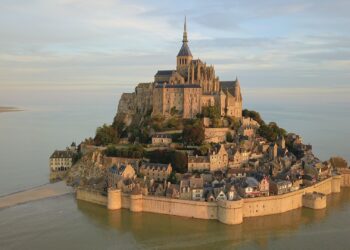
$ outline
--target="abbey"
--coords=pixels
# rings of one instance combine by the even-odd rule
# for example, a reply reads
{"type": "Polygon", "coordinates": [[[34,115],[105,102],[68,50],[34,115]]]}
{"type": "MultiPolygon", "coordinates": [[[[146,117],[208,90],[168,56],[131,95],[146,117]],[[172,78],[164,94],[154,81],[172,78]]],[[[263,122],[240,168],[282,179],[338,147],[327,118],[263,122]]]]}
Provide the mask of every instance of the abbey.
{"type": "Polygon", "coordinates": [[[171,112],[177,111],[184,118],[193,118],[202,111],[202,107],[215,106],[220,107],[221,116],[229,116],[241,118],[242,114],[242,99],[240,85],[237,77],[235,81],[221,81],[215,74],[215,70],[213,66],[208,66],[199,59],[193,59],[188,43],[186,24],[185,19],[182,46],[176,58],[176,70],[161,70],[157,72],[154,78],[153,103],[153,110],[152,115],[160,114],[166,116],[170,115],[171,112]]]}
{"type": "Polygon", "coordinates": [[[135,93],[123,93],[118,106],[118,116],[128,125],[133,121],[138,120],[139,115],[143,116],[150,114],[154,117],[160,115],[166,118],[175,114],[183,118],[193,118],[202,111],[203,107],[215,106],[220,109],[221,116],[226,116],[235,117],[241,119],[242,115],[242,98],[240,84],[237,78],[233,81],[221,81],[215,74],[215,70],[213,66],[207,66],[206,63],[198,59],[193,59],[188,43],[186,24],[185,19],[182,44],[181,48],[176,58],[176,69],[170,70],[160,70],[155,74],[153,82],[147,83],[140,83],[135,89],[135,93]]]}

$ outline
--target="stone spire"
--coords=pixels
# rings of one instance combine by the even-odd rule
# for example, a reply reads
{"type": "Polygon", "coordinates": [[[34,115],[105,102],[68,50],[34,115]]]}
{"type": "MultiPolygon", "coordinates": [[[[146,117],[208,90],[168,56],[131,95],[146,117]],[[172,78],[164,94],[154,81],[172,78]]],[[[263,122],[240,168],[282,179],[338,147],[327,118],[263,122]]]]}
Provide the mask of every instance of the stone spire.
{"type": "Polygon", "coordinates": [[[186,43],[188,42],[187,33],[187,32],[186,17],[185,15],[184,28],[183,37],[183,41],[181,42],[186,43]]]}

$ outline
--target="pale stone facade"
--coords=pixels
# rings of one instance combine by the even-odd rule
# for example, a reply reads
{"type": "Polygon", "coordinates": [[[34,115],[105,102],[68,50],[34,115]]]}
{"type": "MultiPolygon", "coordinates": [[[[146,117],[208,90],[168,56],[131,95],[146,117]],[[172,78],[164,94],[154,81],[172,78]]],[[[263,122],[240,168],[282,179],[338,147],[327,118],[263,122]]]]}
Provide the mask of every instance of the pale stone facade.
{"type": "Polygon", "coordinates": [[[172,143],[172,139],[171,135],[165,134],[156,134],[152,136],[152,145],[159,146],[167,146],[171,144],[172,143]]]}
{"type": "Polygon", "coordinates": [[[140,168],[140,173],[149,178],[150,179],[156,180],[158,181],[162,181],[166,180],[172,171],[172,167],[171,164],[167,164],[151,163],[143,163],[140,168]]]}
{"type": "Polygon", "coordinates": [[[176,110],[178,114],[184,118],[194,118],[197,114],[201,112],[202,107],[213,106],[219,107],[222,116],[228,116],[242,118],[242,99],[240,85],[237,77],[235,81],[221,81],[215,74],[214,66],[209,66],[204,62],[199,59],[193,59],[188,43],[186,27],[185,23],[182,46],[176,58],[176,70],[159,70],[154,77],[154,82],[150,83],[140,83],[135,89],[135,93],[124,93],[121,97],[118,108],[118,114],[128,126],[138,113],[145,114],[151,111],[153,116],[160,115],[169,116],[172,110],[176,110]]]}
{"type": "Polygon", "coordinates": [[[54,172],[56,171],[60,171],[64,172],[68,170],[72,167],[73,163],[73,159],[75,152],[75,150],[68,148],[65,150],[56,150],[50,157],[49,163],[50,167],[50,170],[54,172]]]}
{"type": "Polygon", "coordinates": [[[201,112],[201,107],[216,106],[220,107],[221,116],[228,116],[242,118],[242,99],[239,81],[226,81],[220,82],[218,77],[215,74],[215,70],[213,66],[208,66],[199,59],[194,60],[188,45],[187,32],[185,22],[182,46],[177,56],[176,64],[177,62],[176,70],[166,70],[158,71],[155,77],[155,88],[153,94],[153,115],[161,114],[165,116],[169,115],[172,108],[174,108],[181,114],[183,118],[193,118],[196,114],[201,112]]]}
{"type": "Polygon", "coordinates": [[[188,156],[188,170],[189,172],[196,171],[203,171],[207,170],[208,171],[213,172],[217,170],[226,170],[228,167],[228,154],[223,145],[222,144],[217,152],[215,151],[211,153],[207,156],[188,156]]]}

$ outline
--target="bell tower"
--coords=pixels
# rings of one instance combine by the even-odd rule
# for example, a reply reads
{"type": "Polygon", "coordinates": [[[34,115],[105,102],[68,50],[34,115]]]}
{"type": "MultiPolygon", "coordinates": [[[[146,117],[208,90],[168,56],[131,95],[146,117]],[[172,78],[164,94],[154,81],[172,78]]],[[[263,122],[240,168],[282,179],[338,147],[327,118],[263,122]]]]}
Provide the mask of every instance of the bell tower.
{"type": "Polygon", "coordinates": [[[188,73],[188,68],[193,58],[190,49],[188,45],[187,30],[186,18],[185,16],[184,27],[183,38],[182,42],[182,46],[177,56],[177,72],[181,74],[185,79],[187,79],[188,73]]]}

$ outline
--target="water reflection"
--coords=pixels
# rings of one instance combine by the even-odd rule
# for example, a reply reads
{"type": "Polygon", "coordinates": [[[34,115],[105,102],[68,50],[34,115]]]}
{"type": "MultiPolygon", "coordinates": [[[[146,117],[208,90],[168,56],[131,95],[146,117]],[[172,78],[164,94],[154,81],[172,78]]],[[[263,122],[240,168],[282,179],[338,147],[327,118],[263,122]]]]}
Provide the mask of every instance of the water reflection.
{"type": "Polygon", "coordinates": [[[243,224],[230,226],[222,224],[216,221],[194,219],[148,213],[132,213],[128,210],[124,209],[116,211],[109,211],[101,206],[91,204],[81,201],[76,202],[78,209],[97,226],[114,230],[120,233],[130,233],[138,243],[147,248],[185,248],[189,249],[194,248],[208,249],[217,248],[227,248],[238,247],[248,245],[252,248],[268,249],[270,241],[280,239],[286,236],[290,237],[294,234],[307,228],[319,224],[328,219],[329,215],[336,215],[340,210],[349,209],[350,199],[350,189],[344,189],[342,193],[329,196],[327,209],[322,210],[300,209],[295,210],[282,214],[252,218],[245,218],[243,224]]]}

